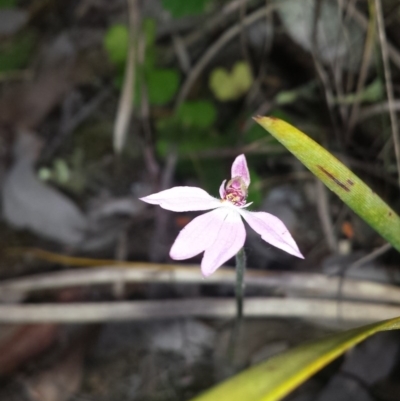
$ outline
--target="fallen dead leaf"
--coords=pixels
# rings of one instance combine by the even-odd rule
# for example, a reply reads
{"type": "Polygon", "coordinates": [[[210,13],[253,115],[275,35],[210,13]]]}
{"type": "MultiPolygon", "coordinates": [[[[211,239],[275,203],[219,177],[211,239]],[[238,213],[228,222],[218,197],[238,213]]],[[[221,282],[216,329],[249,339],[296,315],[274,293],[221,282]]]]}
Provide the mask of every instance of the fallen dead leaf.
{"type": "Polygon", "coordinates": [[[65,401],[78,391],[81,385],[83,373],[83,366],[84,352],[90,337],[85,335],[77,343],[73,344],[67,349],[58,362],[27,380],[25,384],[27,392],[32,401],[65,401]]]}
{"type": "Polygon", "coordinates": [[[50,347],[56,341],[59,326],[54,324],[38,324],[36,325],[26,325],[13,327],[7,335],[0,339],[0,375],[9,375],[29,360],[39,355],[50,347]]]}
{"type": "Polygon", "coordinates": [[[70,199],[55,189],[43,183],[37,178],[34,167],[39,147],[38,139],[31,133],[21,130],[14,145],[15,162],[5,177],[2,194],[3,214],[4,219],[12,226],[19,229],[28,229],[45,238],[67,245],[77,245],[81,243],[84,237],[87,224],[87,218],[70,199]]]}

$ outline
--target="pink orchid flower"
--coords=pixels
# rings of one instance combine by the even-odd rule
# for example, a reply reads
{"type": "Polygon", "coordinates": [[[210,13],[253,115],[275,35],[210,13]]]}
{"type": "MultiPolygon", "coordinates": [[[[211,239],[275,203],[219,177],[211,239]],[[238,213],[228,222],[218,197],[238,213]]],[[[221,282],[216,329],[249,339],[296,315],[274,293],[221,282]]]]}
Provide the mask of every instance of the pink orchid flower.
{"type": "Polygon", "coordinates": [[[236,254],[244,245],[246,233],[242,217],[253,230],[260,234],[262,239],[272,245],[300,258],[304,258],[283,222],[275,216],[265,212],[253,212],[245,210],[251,203],[246,203],[247,191],[250,181],[250,177],[245,156],[240,154],[233,163],[231,173],[231,179],[225,187],[226,179],[221,185],[219,190],[221,199],[216,199],[200,188],[183,186],[169,189],[141,198],[142,201],[160,206],[165,209],[177,212],[213,210],[195,218],[181,230],[170,251],[170,257],[175,260],[182,260],[190,258],[204,252],[201,267],[203,276],[207,277],[236,254]]]}

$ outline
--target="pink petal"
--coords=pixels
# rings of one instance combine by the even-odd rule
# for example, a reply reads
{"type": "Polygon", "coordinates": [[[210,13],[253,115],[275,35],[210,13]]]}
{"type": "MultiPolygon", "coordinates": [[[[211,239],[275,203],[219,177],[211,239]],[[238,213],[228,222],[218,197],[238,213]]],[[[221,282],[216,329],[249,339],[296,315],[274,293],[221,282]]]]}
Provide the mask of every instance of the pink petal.
{"type": "Polygon", "coordinates": [[[226,193],[225,188],[225,184],[227,180],[224,180],[221,185],[219,189],[219,193],[222,200],[225,197],[226,193]]]}
{"type": "Polygon", "coordinates": [[[218,233],[223,225],[229,210],[223,208],[219,208],[197,217],[194,219],[182,229],[175,241],[170,251],[170,257],[175,260],[181,260],[190,258],[202,252],[207,248],[212,245],[216,238],[218,233]]]}
{"type": "Polygon", "coordinates": [[[160,205],[162,208],[176,212],[195,211],[214,209],[221,206],[220,200],[214,198],[201,188],[193,187],[175,187],[167,190],[165,190],[139,199],[150,204],[160,205]]]}
{"type": "Polygon", "coordinates": [[[240,209],[240,212],[242,216],[254,231],[261,235],[262,239],[274,246],[300,258],[304,258],[294,240],[283,222],[278,218],[270,214],[263,212],[251,212],[240,209]]]}
{"type": "Polygon", "coordinates": [[[248,188],[250,181],[250,176],[245,156],[243,154],[238,156],[235,160],[232,165],[231,174],[231,178],[240,177],[241,177],[244,182],[248,188]]]}
{"type": "Polygon", "coordinates": [[[246,236],[245,228],[239,213],[235,210],[222,208],[219,218],[223,216],[222,212],[226,213],[223,223],[217,233],[213,238],[212,244],[206,248],[201,264],[202,274],[206,277],[212,274],[218,268],[231,258],[237,254],[244,244],[246,236]]]}

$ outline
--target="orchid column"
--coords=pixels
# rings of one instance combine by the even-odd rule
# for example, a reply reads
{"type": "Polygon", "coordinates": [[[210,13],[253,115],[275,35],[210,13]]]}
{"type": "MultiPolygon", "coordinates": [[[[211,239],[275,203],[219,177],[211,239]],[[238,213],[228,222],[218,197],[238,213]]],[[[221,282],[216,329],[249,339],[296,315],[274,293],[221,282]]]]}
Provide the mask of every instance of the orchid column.
{"type": "MultiPolygon", "coordinates": [[[[195,218],[181,230],[170,251],[170,257],[175,260],[182,260],[190,258],[204,252],[201,264],[201,270],[204,277],[211,275],[222,265],[237,254],[238,274],[237,295],[239,300],[238,288],[242,288],[245,262],[239,263],[245,260],[243,248],[246,236],[246,230],[242,219],[244,219],[253,230],[260,234],[262,239],[272,245],[302,259],[303,257],[291,235],[282,221],[276,217],[266,212],[253,212],[246,210],[252,203],[246,203],[250,177],[245,156],[240,154],[233,163],[231,171],[231,178],[227,185],[225,179],[219,189],[220,199],[214,198],[201,188],[184,186],[169,189],[141,198],[142,201],[160,206],[165,209],[178,212],[213,210],[195,218]]],[[[238,315],[242,313],[239,309],[238,315]]],[[[238,301],[239,306],[242,301],[238,301]]]]}

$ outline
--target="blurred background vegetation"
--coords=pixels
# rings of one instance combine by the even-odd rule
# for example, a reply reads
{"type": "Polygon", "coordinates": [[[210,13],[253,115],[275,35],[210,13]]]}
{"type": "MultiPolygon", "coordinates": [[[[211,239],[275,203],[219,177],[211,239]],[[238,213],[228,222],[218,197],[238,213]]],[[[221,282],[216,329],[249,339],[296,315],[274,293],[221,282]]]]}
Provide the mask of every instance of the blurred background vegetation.
{"type": "MultiPolygon", "coordinates": [[[[400,104],[400,3],[396,0],[207,0],[0,0],[0,177],[2,216],[0,235],[0,288],[2,304],[44,303],[138,300],[223,298],[233,296],[233,286],[223,280],[217,285],[205,285],[196,266],[190,272],[198,274],[189,284],[179,278],[184,269],[176,265],[163,268],[177,272],[177,279],[163,284],[145,273],[134,284],[118,286],[116,276],[98,286],[97,271],[122,271],[116,261],[170,263],[168,252],[177,234],[193,217],[192,213],[175,214],[148,207],[137,198],[177,185],[198,185],[217,197],[219,185],[230,175],[230,166],[237,154],[246,154],[252,178],[249,196],[253,208],[276,214],[288,227],[306,258],[302,262],[266,245],[258,236],[249,233],[246,246],[250,266],[267,278],[266,270],[280,279],[266,288],[248,287],[248,296],[289,296],[293,290],[280,288],[303,272],[303,298],[315,296],[305,290],[313,274],[335,278],[344,272],[354,280],[368,281],[396,290],[400,280],[398,253],[390,249],[381,238],[313,177],[293,156],[251,119],[256,115],[274,115],[298,127],[334,154],[399,212],[399,163],[395,154],[400,138],[395,120],[400,104]],[[83,266],[90,266],[92,275],[83,289],[75,282],[62,288],[31,287],[16,291],[12,280],[52,272],[66,273],[67,281],[83,266]],[[363,269],[350,268],[362,260],[363,269]],[[388,63],[383,63],[382,52],[388,56],[388,63]]],[[[260,349],[270,344],[265,356],[339,327],[354,324],[356,319],[342,315],[342,325],[323,327],[293,320],[292,309],[281,312],[287,319],[252,321],[243,335],[243,352],[232,365],[220,355],[227,336],[225,325],[191,320],[175,324],[121,327],[85,328],[81,331],[54,324],[20,326],[17,331],[4,324],[5,335],[0,337],[0,350],[20,345],[21,326],[39,347],[28,346],[25,357],[7,356],[0,374],[4,376],[5,399],[18,399],[14,372],[28,372],[29,399],[67,400],[83,386],[82,399],[183,400],[256,360],[260,349]],[[182,326],[199,333],[201,350],[182,355],[183,344],[164,346],[160,333],[179,338],[182,326]],[[48,365],[62,368],[67,381],[54,397],[33,398],[54,380],[41,379],[48,365]],[[85,345],[100,336],[84,374],[82,368],[85,345]],[[125,361],[126,344],[134,338],[139,344],[125,361]],[[55,347],[54,342],[63,336],[74,339],[55,347]],[[59,350],[47,360],[50,344],[59,350]],[[111,344],[116,346],[111,356],[104,351],[111,344]],[[142,343],[146,337],[153,338],[150,346],[142,343]]],[[[398,372],[398,362],[393,362],[382,377],[370,382],[386,381],[374,399],[400,399],[400,390],[391,381],[390,372],[398,372]]],[[[319,393],[340,368],[338,362],[304,390],[310,399],[327,400],[319,393]]],[[[356,299],[350,291],[342,293],[326,288],[325,298],[356,299]]],[[[358,321],[370,321],[382,317],[365,313],[358,321]]],[[[165,271],[158,265],[136,265],[136,269],[144,268],[165,271]]],[[[6,308],[0,322],[12,321],[6,308]]],[[[316,320],[335,320],[321,312],[316,320]]],[[[29,323],[24,314],[18,323],[29,323]]]]}

